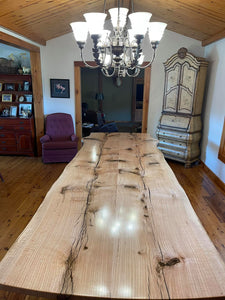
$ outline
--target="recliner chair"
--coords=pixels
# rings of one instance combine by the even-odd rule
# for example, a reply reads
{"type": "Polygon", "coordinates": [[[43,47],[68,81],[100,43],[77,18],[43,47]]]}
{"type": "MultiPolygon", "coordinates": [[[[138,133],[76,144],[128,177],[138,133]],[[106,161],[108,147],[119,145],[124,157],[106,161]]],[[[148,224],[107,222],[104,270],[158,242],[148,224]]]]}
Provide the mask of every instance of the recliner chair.
{"type": "Polygon", "coordinates": [[[44,163],[63,162],[67,162],[71,161],[76,154],[77,150],[78,139],[74,133],[74,127],[72,118],[70,114],[62,113],[55,113],[49,114],[46,118],[46,134],[42,137],[40,139],[42,146],[42,159],[44,163]]]}

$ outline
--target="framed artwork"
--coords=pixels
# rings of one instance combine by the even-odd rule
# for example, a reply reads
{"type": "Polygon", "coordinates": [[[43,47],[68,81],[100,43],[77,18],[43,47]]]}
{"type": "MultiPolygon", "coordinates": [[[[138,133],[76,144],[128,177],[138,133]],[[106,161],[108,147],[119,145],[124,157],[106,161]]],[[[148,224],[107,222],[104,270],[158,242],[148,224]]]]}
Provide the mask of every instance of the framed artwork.
{"type": "Polygon", "coordinates": [[[32,95],[25,95],[27,103],[28,102],[32,102],[32,95]]]}
{"type": "Polygon", "coordinates": [[[51,97],[54,98],[70,98],[70,90],[69,79],[50,79],[50,87],[51,97]]]}
{"type": "Polygon", "coordinates": [[[12,94],[2,94],[2,102],[12,102],[12,94]]]}
{"type": "Polygon", "coordinates": [[[28,81],[24,81],[24,85],[23,90],[25,91],[29,91],[30,89],[30,83],[28,81]]]}
{"type": "Polygon", "coordinates": [[[5,91],[14,91],[15,89],[15,84],[13,83],[5,83],[5,91]]]}
{"type": "Polygon", "coordinates": [[[0,83],[0,91],[2,91],[2,83],[0,83]]]}
{"type": "Polygon", "coordinates": [[[19,104],[19,115],[21,116],[28,117],[32,115],[32,104],[26,104],[22,103],[24,104],[19,104]]]}
{"type": "Polygon", "coordinates": [[[10,116],[16,117],[17,115],[17,106],[11,106],[10,109],[10,116]]]}

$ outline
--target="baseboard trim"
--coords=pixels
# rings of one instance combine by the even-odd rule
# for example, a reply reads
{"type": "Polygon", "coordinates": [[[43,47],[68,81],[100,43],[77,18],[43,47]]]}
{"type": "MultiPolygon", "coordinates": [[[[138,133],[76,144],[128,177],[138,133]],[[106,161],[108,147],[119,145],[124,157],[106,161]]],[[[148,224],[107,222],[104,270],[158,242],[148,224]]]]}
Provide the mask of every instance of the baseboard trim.
{"type": "Polygon", "coordinates": [[[204,170],[207,174],[213,181],[216,184],[223,190],[224,193],[225,191],[225,183],[218,177],[207,167],[203,161],[200,161],[202,165],[204,170]]]}

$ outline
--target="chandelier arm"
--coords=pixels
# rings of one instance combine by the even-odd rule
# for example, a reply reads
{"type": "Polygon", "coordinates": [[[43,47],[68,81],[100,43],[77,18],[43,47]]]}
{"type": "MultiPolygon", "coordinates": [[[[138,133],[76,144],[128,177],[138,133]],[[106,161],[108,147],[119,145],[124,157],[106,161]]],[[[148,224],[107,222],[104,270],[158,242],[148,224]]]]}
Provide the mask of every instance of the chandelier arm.
{"type": "Polygon", "coordinates": [[[156,48],[153,48],[153,53],[151,61],[146,65],[144,66],[137,66],[137,68],[142,69],[144,69],[150,66],[153,62],[155,58],[156,52],[156,48]]]}
{"type": "Polygon", "coordinates": [[[115,68],[113,68],[113,72],[110,74],[109,74],[107,69],[105,68],[101,68],[101,70],[104,76],[105,75],[107,77],[113,77],[115,73],[115,68]]]}
{"type": "Polygon", "coordinates": [[[81,56],[82,60],[86,67],[93,69],[95,69],[99,68],[98,64],[97,66],[92,66],[88,64],[84,58],[83,53],[83,49],[81,49],[81,56]]]}
{"type": "MultiPolygon", "coordinates": [[[[104,54],[104,59],[102,65],[105,66],[105,62],[107,54],[107,47],[104,47],[104,51],[105,49],[104,54]]],[[[109,66],[107,66],[108,68],[112,66],[112,52],[110,49],[110,53],[111,61],[109,66]]]]}
{"type": "Polygon", "coordinates": [[[112,67],[113,61],[112,45],[112,40],[109,36],[108,38],[110,42],[110,47],[109,45],[110,50],[109,51],[111,60],[110,61],[110,66],[108,66],[108,68],[112,67]]]}
{"type": "MultiPolygon", "coordinates": [[[[132,52],[133,53],[131,44],[129,38],[127,38],[128,46],[128,48],[129,56],[131,66],[132,64],[134,60],[132,56],[132,52]]],[[[132,68],[130,65],[129,69],[132,69],[132,68]]],[[[135,67],[133,67],[134,70],[135,67]]]]}
{"type": "Polygon", "coordinates": [[[139,59],[142,52],[141,45],[141,41],[142,43],[143,37],[141,36],[136,36],[137,47],[135,47],[136,49],[135,48],[136,54],[135,52],[134,57],[132,63],[132,67],[136,68],[138,64],[138,59],[139,59]]]}
{"type": "Polygon", "coordinates": [[[134,77],[138,76],[139,72],[140,74],[140,70],[137,66],[135,69],[135,73],[134,74],[130,74],[128,70],[130,69],[126,69],[126,73],[128,76],[129,77],[134,77]]]}

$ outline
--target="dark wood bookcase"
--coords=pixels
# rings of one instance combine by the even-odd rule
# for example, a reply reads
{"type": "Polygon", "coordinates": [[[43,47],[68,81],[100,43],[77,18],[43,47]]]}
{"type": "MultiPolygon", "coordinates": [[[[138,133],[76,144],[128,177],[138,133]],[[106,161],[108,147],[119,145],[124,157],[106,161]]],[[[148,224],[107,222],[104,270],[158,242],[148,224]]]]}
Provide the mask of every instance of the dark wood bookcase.
{"type": "Polygon", "coordinates": [[[0,74],[0,155],[28,155],[33,156],[35,153],[35,132],[34,119],[33,104],[32,83],[32,79],[31,75],[0,74]]]}

